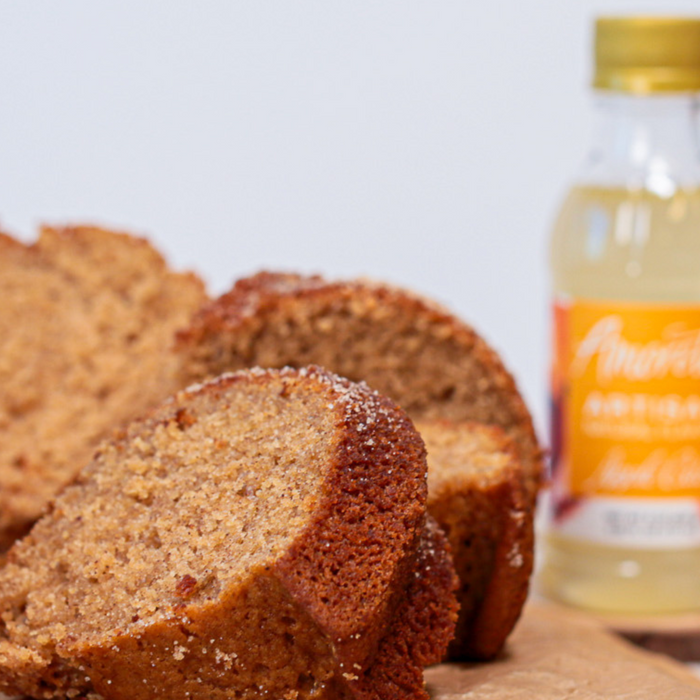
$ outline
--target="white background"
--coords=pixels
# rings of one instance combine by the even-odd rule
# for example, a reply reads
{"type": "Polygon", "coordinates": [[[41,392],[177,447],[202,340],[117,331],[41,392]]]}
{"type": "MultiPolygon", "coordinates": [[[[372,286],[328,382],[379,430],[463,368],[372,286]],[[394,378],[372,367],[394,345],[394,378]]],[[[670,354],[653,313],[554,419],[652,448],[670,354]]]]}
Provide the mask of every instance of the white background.
{"type": "Polygon", "coordinates": [[[556,207],[586,148],[591,120],[589,96],[591,25],[596,13],[700,13],[700,0],[644,2],[576,0],[277,1],[253,0],[121,0],[117,2],[0,0],[0,222],[7,231],[30,241],[39,223],[96,222],[149,235],[175,266],[197,269],[215,292],[224,291],[236,277],[264,268],[322,272],[332,277],[368,275],[410,287],[443,301],[474,324],[504,356],[534,411],[541,433],[546,421],[546,368],[548,360],[547,235],[556,207]]]}

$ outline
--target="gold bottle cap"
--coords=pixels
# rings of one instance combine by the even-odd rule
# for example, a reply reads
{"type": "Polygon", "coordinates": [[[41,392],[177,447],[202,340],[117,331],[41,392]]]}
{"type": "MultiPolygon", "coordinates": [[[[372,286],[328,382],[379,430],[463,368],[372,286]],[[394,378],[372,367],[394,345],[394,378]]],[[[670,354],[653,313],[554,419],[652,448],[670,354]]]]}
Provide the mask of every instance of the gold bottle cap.
{"type": "Polygon", "coordinates": [[[700,18],[662,17],[606,17],[597,19],[595,27],[595,72],[593,83],[595,88],[641,94],[664,92],[685,92],[700,91],[700,18]]]}

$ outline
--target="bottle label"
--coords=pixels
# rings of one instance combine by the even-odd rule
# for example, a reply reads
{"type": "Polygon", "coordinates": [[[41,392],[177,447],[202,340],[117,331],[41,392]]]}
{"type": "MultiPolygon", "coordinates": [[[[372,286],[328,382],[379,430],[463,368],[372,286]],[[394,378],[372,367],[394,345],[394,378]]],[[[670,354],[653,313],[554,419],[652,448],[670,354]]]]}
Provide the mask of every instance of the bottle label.
{"type": "Polygon", "coordinates": [[[566,536],[614,546],[649,548],[680,548],[700,545],[700,306],[574,300],[554,303],[554,356],[552,376],[552,477],[553,529],[566,536]]]}

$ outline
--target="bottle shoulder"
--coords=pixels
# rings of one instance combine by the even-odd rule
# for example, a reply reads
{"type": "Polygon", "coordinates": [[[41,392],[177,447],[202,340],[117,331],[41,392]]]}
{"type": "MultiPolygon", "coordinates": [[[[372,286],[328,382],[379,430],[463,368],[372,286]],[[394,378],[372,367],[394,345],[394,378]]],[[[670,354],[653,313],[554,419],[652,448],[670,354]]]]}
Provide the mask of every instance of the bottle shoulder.
{"type": "Polygon", "coordinates": [[[680,94],[664,96],[636,96],[611,94],[606,96],[595,95],[595,124],[592,143],[577,174],[577,182],[583,185],[639,189],[644,188],[663,197],[669,196],[674,189],[689,189],[700,186],[700,103],[696,94],[680,94]]]}

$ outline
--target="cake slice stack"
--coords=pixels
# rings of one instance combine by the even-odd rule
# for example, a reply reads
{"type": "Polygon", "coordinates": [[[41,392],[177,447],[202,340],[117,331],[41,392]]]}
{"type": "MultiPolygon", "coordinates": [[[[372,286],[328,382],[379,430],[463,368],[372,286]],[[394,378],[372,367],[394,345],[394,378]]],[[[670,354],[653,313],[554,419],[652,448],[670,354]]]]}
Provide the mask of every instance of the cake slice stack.
{"type": "Polygon", "coordinates": [[[110,700],[225,698],[427,700],[422,681],[422,666],[441,660],[453,631],[456,612],[454,571],[442,533],[426,517],[426,466],[424,445],[408,417],[392,402],[367,388],[314,368],[295,370],[254,370],[225,376],[183,392],[100,447],[94,458],[23,540],[14,546],[0,575],[0,692],[48,699],[95,695],[110,700]]]}
{"type": "Polygon", "coordinates": [[[542,473],[542,458],[529,413],[516,386],[497,354],[473,329],[436,304],[402,289],[365,281],[329,282],[318,276],[306,277],[292,274],[262,273],[237,282],[231,291],[201,308],[189,328],[179,334],[179,350],[183,356],[184,381],[198,380],[225,371],[254,366],[275,367],[317,364],[357,381],[365,380],[371,387],[394,399],[424,430],[428,444],[431,491],[429,509],[448,533],[462,578],[458,636],[449,653],[453,659],[490,658],[497,655],[518,617],[527,593],[532,564],[534,508],[542,473]]]}

